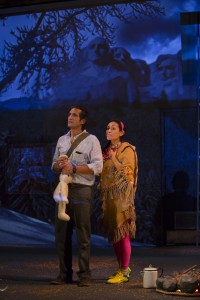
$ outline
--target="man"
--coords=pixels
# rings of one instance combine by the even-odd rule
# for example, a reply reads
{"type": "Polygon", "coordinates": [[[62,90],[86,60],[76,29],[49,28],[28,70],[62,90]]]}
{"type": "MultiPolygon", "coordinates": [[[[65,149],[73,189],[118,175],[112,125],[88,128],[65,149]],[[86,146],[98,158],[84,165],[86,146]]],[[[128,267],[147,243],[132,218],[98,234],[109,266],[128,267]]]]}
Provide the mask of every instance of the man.
{"type": "Polygon", "coordinates": [[[91,281],[91,275],[89,263],[90,255],[90,242],[91,226],[90,222],[91,208],[91,203],[93,195],[93,187],[95,179],[95,175],[99,175],[101,173],[103,164],[102,159],[102,154],[100,144],[97,138],[93,135],[89,134],[85,139],[81,141],[71,154],[68,159],[58,158],[62,154],[66,154],[70,147],[86,130],[84,130],[88,118],[87,111],[81,106],[72,106],[68,114],[68,126],[70,130],[67,134],[61,136],[58,140],[53,159],[52,168],[55,171],[59,173],[68,174],[72,175],[72,182],[69,186],[69,205],[67,205],[67,213],[70,217],[70,221],[66,222],[58,219],[57,207],[56,205],[55,235],[56,247],[58,254],[60,271],[58,277],[50,283],[55,284],[63,284],[72,282],[73,269],[72,268],[72,242],[73,226],[75,226],[78,248],[78,258],[79,272],[77,273],[80,280],[78,286],[89,286],[91,281]]]}

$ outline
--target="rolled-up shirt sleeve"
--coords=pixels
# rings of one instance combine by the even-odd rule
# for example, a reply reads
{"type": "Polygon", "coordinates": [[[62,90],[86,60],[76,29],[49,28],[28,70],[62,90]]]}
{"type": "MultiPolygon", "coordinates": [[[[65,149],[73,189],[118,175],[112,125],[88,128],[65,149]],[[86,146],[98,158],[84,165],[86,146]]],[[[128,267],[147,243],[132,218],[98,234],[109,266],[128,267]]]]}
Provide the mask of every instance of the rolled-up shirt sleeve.
{"type": "Polygon", "coordinates": [[[51,168],[53,171],[53,165],[57,162],[59,157],[61,153],[60,152],[60,145],[62,144],[63,136],[59,138],[56,146],[54,154],[52,163],[51,168]]]}
{"type": "MultiPolygon", "coordinates": [[[[92,185],[95,180],[95,176],[99,176],[102,171],[103,165],[103,160],[101,148],[100,143],[96,136],[91,134],[83,140],[73,151],[69,157],[69,163],[70,163],[76,166],[80,166],[87,165],[89,169],[93,171],[94,174],[84,174],[76,173],[72,175],[73,183],[79,183],[88,185],[92,185]]],[[[70,132],[67,133],[59,138],[56,146],[51,167],[53,171],[53,165],[57,162],[60,155],[62,154],[66,154],[71,146],[70,136],[70,132]]]]}
{"type": "Polygon", "coordinates": [[[100,144],[97,138],[96,137],[91,135],[90,139],[90,143],[91,149],[89,153],[89,161],[91,162],[87,163],[87,165],[89,168],[89,169],[93,170],[95,176],[96,175],[100,175],[100,174],[102,171],[103,166],[102,153],[100,144]]]}

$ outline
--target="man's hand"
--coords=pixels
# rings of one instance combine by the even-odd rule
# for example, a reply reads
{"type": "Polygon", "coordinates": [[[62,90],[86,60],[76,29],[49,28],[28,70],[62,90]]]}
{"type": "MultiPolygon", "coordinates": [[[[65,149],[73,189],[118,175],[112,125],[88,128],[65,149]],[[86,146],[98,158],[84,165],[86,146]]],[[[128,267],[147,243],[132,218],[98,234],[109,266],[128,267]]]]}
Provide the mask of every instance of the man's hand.
{"type": "Polygon", "coordinates": [[[68,157],[65,155],[61,155],[58,160],[58,164],[61,170],[62,169],[66,166],[66,165],[68,162],[68,157]]]}
{"type": "Polygon", "coordinates": [[[73,165],[67,162],[65,162],[63,167],[62,168],[62,174],[67,174],[68,175],[73,173],[73,165]]]}

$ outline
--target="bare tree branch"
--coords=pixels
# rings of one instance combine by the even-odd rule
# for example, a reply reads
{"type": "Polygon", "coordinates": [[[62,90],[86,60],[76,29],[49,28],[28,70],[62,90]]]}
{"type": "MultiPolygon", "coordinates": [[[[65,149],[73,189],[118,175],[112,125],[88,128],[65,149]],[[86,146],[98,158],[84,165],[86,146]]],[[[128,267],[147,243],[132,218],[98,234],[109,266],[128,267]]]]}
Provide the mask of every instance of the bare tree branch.
{"type": "Polygon", "coordinates": [[[136,0],[129,3],[119,5],[117,4],[102,6],[97,6],[93,8],[86,7],[82,8],[44,12],[30,15],[35,21],[35,25],[29,26],[18,27],[10,34],[15,38],[16,43],[5,42],[3,53],[0,59],[0,88],[1,92],[5,92],[11,83],[19,76],[19,84],[18,89],[27,92],[27,87],[31,80],[34,81],[31,91],[32,95],[39,99],[41,90],[48,90],[56,81],[58,74],[68,69],[71,57],[77,54],[91,35],[98,36],[102,36],[107,40],[108,44],[112,45],[115,32],[115,26],[111,19],[116,18],[123,22],[130,22],[132,18],[147,17],[154,17],[164,13],[159,0],[136,0]]]}

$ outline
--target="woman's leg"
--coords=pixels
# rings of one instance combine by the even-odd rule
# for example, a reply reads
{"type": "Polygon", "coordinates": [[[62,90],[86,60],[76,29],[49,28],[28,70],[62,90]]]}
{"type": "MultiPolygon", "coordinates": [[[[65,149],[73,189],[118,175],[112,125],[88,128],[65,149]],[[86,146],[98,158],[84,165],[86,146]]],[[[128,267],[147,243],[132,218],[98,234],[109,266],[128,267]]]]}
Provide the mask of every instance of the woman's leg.
{"type": "Polygon", "coordinates": [[[118,264],[118,268],[112,275],[108,277],[108,283],[110,279],[112,279],[120,273],[121,265],[121,247],[120,242],[116,242],[118,243],[114,243],[113,246],[114,250],[117,260],[118,264]]]}
{"type": "Polygon", "coordinates": [[[131,237],[127,236],[120,241],[121,250],[120,248],[121,254],[121,269],[123,273],[123,270],[125,274],[126,274],[129,267],[131,254],[131,247],[130,238],[131,237]]]}
{"type": "Polygon", "coordinates": [[[119,270],[116,271],[113,275],[108,278],[107,283],[111,283],[111,284],[128,282],[130,277],[131,270],[129,267],[131,252],[131,247],[130,240],[129,236],[127,236],[121,240],[113,245],[116,255],[119,265],[119,270]]]}

